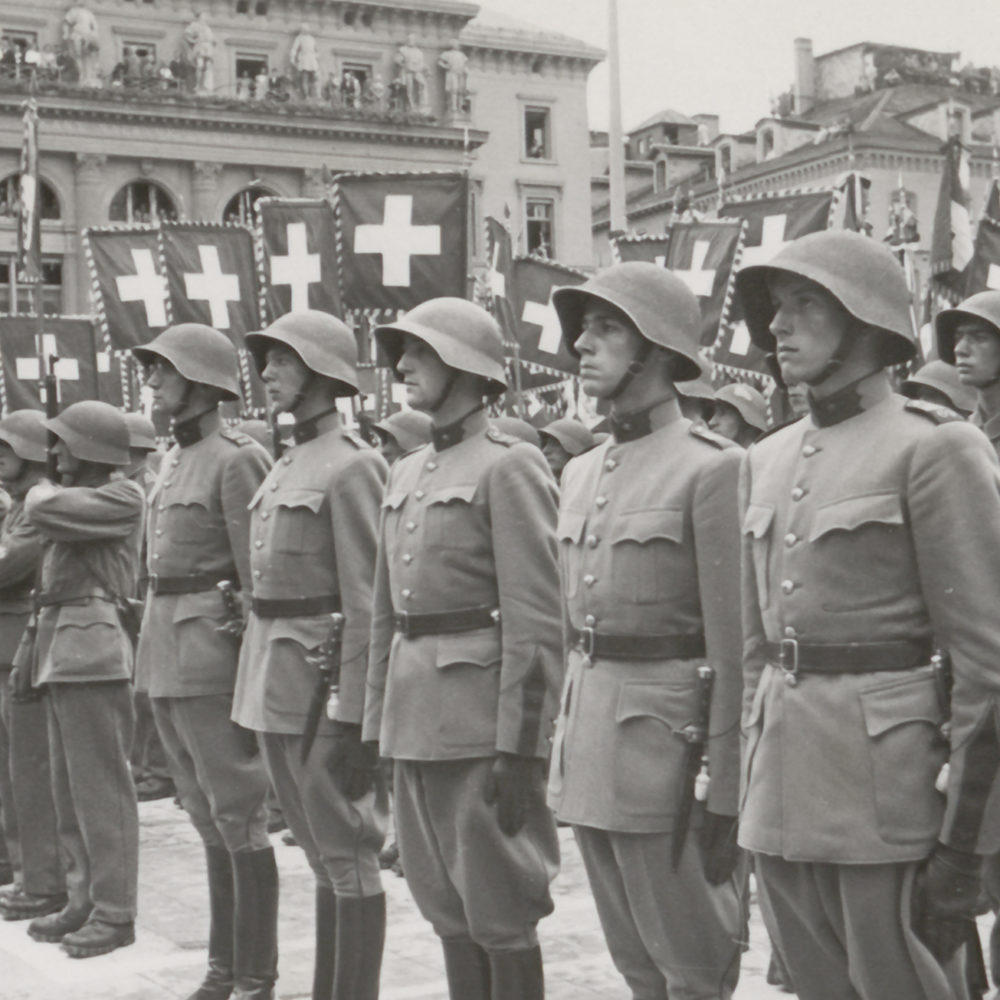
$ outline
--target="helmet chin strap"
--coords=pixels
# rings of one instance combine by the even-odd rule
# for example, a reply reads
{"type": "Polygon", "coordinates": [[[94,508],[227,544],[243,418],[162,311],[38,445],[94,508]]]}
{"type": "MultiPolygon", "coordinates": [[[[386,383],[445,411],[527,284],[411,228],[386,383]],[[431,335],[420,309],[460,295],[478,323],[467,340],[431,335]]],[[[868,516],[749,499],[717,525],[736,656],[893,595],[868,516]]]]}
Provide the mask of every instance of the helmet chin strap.
{"type": "Polygon", "coordinates": [[[305,400],[309,390],[314,381],[315,375],[311,370],[307,369],[306,376],[299,388],[296,392],[291,404],[286,408],[286,412],[290,413],[294,416],[299,408],[305,400]]]}
{"type": "Polygon", "coordinates": [[[654,345],[650,341],[643,338],[631,362],[613,390],[605,397],[610,401],[615,401],[630,386],[633,381],[644,369],[653,351],[654,345]]]}
{"type": "Polygon", "coordinates": [[[428,408],[429,412],[433,414],[438,412],[450,396],[458,379],[462,373],[460,370],[449,367],[444,385],[433,404],[428,408]]]}

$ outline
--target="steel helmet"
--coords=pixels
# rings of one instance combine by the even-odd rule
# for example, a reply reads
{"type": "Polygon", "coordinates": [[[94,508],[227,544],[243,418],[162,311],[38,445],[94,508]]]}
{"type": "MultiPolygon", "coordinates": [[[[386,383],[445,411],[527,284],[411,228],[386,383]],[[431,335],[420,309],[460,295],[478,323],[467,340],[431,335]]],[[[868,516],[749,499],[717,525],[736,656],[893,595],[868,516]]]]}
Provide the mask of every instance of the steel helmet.
{"type": "Polygon", "coordinates": [[[970,414],[976,407],[976,392],[973,387],[963,384],[958,377],[957,369],[952,364],[936,359],[927,363],[902,383],[901,388],[902,394],[910,398],[920,398],[920,387],[927,387],[941,394],[949,400],[951,407],[970,414]]]}
{"type": "Polygon", "coordinates": [[[236,348],[226,335],[206,325],[197,323],[183,323],[169,327],[147,344],[132,348],[132,352],[142,365],[149,366],[159,357],[167,361],[188,381],[214,387],[223,391],[225,399],[238,400],[240,396],[238,381],[238,356],[236,348]]]}
{"type": "Polygon", "coordinates": [[[129,448],[135,450],[155,451],[157,447],[155,427],[150,419],[140,412],[131,412],[124,414],[129,433],[129,448]]]}
{"type": "Polygon", "coordinates": [[[971,296],[952,309],[943,310],[936,315],[935,324],[939,357],[951,365],[955,364],[956,328],[962,321],[979,320],[984,322],[1000,335],[1000,291],[984,291],[971,296]]]}
{"type": "Polygon", "coordinates": [[[561,324],[564,344],[573,356],[580,357],[574,343],[581,333],[584,310],[595,299],[611,306],[625,315],[644,339],[677,355],[683,362],[676,372],[677,380],[693,380],[706,374],[699,353],[701,315],[697,299],[682,280],[665,268],[649,262],[632,261],[615,265],[602,271],[581,285],[560,287],[554,290],[552,300],[561,324]]]}
{"type": "Polygon", "coordinates": [[[485,309],[467,300],[453,297],[441,297],[426,301],[410,310],[394,323],[380,325],[373,330],[376,341],[395,371],[403,350],[403,334],[411,334],[430,346],[438,355],[443,363],[456,370],[480,376],[494,383],[501,390],[507,387],[507,379],[502,336],[496,322],[485,309]]]}
{"type": "Polygon", "coordinates": [[[393,439],[404,452],[410,451],[430,441],[431,435],[432,420],[427,414],[414,410],[398,411],[372,426],[375,430],[393,439]]]}
{"type": "Polygon", "coordinates": [[[728,405],[735,409],[745,423],[758,430],[762,431],[767,429],[767,404],[763,395],[756,389],[744,383],[730,383],[717,390],[714,395],[715,403],[728,405]]]}
{"type": "Polygon", "coordinates": [[[544,442],[547,437],[556,441],[570,456],[576,456],[594,447],[596,443],[593,434],[583,423],[576,419],[567,417],[555,420],[540,430],[540,436],[544,442]]]}
{"type": "Polygon", "coordinates": [[[675,383],[674,387],[678,395],[690,399],[702,400],[714,404],[715,396],[715,391],[710,381],[704,377],[675,383]]]}
{"type": "Polygon", "coordinates": [[[916,347],[911,317],[911,297],[902,268],[893,253],[880,243],[854,232],[828,230],[802,236],[784,247],[768,264],[744,267],[736,274],[736,286],[752,342],[766,353],[773,353],[777,344],[770,328],[776,313],[767,281],[777,273],[791,274],[813,281],[834,297],[852,317],[880,331],[885,347],[884,360],[887,365],[903,363],[916,356],[916,347]]]}
{"type": "Polygon", "coordinates": [[[45,415],[43,411],[32,409],[20,409],[12,412],[0,421],[0,441],[8,445],[17,457],[25,461],[40,463],[47,462],[48,432],[45,426],[45,415]]]}
{"type": "Polygon", "coordinates": [[[72,404],[55,417],[44,421],[44,426],[64,442],[72,456],[80,460],[109,465],[126,465],[130,463],[128,425],[124,414],[112,405],[94,400],[87,400],[72,404]]]}
{"type": "Polygon", "coordinates": [[[507,435],[541,448],[541,441],[538,429],[528,422],[520,418],[511,416],[501,416],[490,419],[490,424],[498,430],[507,435]]]}
{"type": "Polygon", "coordinates": [[[342,389],[338,388],[338,395],[354,395],[360,392],[357,375],[358,351],[354,334],[341,320],[331,314],[317,310],[308,309],[287,313],[278,318],[266,330],[247,334],[246,343],[259,374],[266,368],[266,351],[276,343],[291,349],[311,372],[342,384],[342,389]]]}

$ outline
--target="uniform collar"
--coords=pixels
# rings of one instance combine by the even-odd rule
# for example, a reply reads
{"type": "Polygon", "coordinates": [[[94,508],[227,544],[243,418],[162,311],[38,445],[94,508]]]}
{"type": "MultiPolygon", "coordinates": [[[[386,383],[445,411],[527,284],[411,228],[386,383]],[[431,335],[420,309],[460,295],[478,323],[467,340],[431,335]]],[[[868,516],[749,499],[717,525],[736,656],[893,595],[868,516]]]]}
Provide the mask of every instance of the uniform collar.
{"type": "Polygon", "coordinates": [[[182,421],[175,421],[172,428],[174,438],[180,448],[186,448],[198,442],[211,433],[217,428],[220,420],[217,409],[213,408],[190,417],[182,421]]]}
{"type": "Polygon", "coordinates": [[[322,411],[304,420],[295,422],[292,430],[293,440],[297,445],[314,439],[323,433],[336,428],[336,421],[332,422],[323,419],[338,412],[336,404],[328,409],[322,411]]]}
{"type": "Polygon", "coordinates": [[[832,426],[865,412],[891,396],[892,391],[884,371],[880,371],[861,378],[843,387],[832,394],[821,398],[815,398],[811,390],[808,394],[809,408],[814,424],[821,428],[832,426]]]}
{"type": "Polygon", "coordinates": [[[643,409],[623,414],[612,414],[609,418],[609,425],[616,443],[625,443],[647,436],[656,430],[680,418],[682,414],[676,397],[671,398],[654,403],[643,409]]]}
{"type": "Polygon", "coordinates": [[[431,430],[431,439],[435,451],[441,452],[459,443],[463,440],[485,429],[488,421],[481,405],[450,424],[439,426],[433,426],[431,430]]]}
{"type": "Polygon", "coordinates": [[[988,414],[979,405],[972,415],[971,422],[983,430],[987,437],[992,441],[1000,440],[1000,413],[988,414]]]}

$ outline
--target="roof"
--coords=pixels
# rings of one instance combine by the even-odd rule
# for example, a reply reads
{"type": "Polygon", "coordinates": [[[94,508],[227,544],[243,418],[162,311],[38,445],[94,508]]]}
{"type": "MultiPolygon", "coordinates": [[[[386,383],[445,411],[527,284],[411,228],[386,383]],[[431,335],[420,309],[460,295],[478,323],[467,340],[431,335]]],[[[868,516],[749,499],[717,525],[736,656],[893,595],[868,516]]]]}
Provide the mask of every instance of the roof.
{"type": "Polygon", "coordinates": [[[585,59],[597,63],[605,58],[604,50],[568,35],[542,28],[487,7],[482,7],[477,15],[461,30],[460,39],[464,44],[574,57],[585,59]]]}
{"type": "Polygon", "coordinates": [[[633,128],[629,130],[628,135],[654,126],[658,124],[676,124],[697,126],[699,123],[693,119],[683,114],[672,109],[667,108],[658,112],[633,128]]]}

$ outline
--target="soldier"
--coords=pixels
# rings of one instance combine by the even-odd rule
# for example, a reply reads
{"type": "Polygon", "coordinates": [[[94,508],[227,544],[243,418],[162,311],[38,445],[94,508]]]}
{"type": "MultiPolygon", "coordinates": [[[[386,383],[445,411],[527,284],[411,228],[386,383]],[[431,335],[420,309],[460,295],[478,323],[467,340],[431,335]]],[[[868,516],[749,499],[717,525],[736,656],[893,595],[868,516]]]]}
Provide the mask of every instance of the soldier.
{"type": "Polygon", "coordinates": [[[358,394],[357,349],[354,335],[338,318],[310,309],[283,315],[262,333],[248,334],[247,343],[275,411],[294,414],[294,446],[278,461],[251,502],[251,564],[254,580],[253,609],[244,639],[233,710],[234,722],[259,733],[267,768],[292,835],[304,851],[316,877],[316,936],[313,1000],[375,1000],[378,994],[386,915],[378,858],[388,822],[386,791],[378,775],[378,749],[360,742],[378,522],[387,465],[380,455],[342,425],[336,400],[358,394]],[[333,627],[343,625],[336,652],[325,650],[333,627]],[[328,657],[329,680],[317,671],[317,659],[328,657]]]}
{"type": "Polygon", "coordinates": [[[45,541],[34,624],[28,628],[14,664],[18,674],[25,670],[35,688],[44,686],[53,795],[60,839],[67,860],[66,879],[68,902],[61,911],[32,919],[28,933],[38,941],[59,942],[71,957],[84,958],[103,954],[134,942],[138,864],[138,820],[136,800],[126,754],[133,724],[129,679],[132,672],[132,644],[121,617],[120,606],[135,590],[144,498],[135,483],[114,474],[128,463],[128,431],[123,415],[108,403],[86,401],[75,403],[43,425],[58,438],[54,447],[62,488],[42,479],[26,493],[23,512],[45,541]]]}
{"type": "Polygon", "coordinates": [[[395,323],[376,328],[375,338],[406,387],[409,404],[433,418],[432,443],[401,458],[391,470],[384,498],[375,586],[364,739],[380,741],[383,754],[393,759],[396,824],[402,864],[418,907],[442,940],[450,995],[455,1000],[536,1000],[543,996],[542,962],[535,924],[553,909],[548,887],[558,868],[558,840],[543,794],[547,737],[561,675],[555,547],[555,484],[539,450],[490,427],[483,407],[507,387],[499,327],[485,311],[464,299],[438,298],[419,305],[395,323]]]}
{"type": "Polygon", "coordinates": [[[14,698],[10,683],[11,664],[32,610],[31,591],[35,583],[42,556],[42,539],[24,514],[24,495],[45,476],[47,435],[41,410],[13,411],[0,422],[0,479],[12,497],[13,504],[0,529],[0,751],[0,796],[4,833],[11,856],[17,861],[14,886],[0,894],[0,915],[6,920],[28,919],[60,911],[67,901],[51,787],[45,703],[38,697],[14,698]]]}
{"type": "Polygon", "coordinates": [[[715,390],[706,375],[694,380],[680,382],[675,385],[675,390],[683,416],[692,421],[707,426],[714,410],[715,390]]]}
{"type": "Polygon", "coordinates": [[[148,592],[137,656],[136,687],[149,695],[178,796],[205,844],[210,904],[208,973],[191,1000],[224,1000],[231,994],[241,1000],[270,1000],[277,973],[277,870],[266,827],[267,774],[253,736],[229,721],[239,653],[240,609],[226,601],[220,582],[241,593],[244,606],[252,591],[249,505],[271,465],[267,452],[247,436],[222,426],[218,403],[239,398],[237,352],[225,334],[193,322],[171,327],[133,353],[145,367],[155,409],[171,418],[176,443],[164,457],[150,500],[147,529],[148,592]]]}
{"type": "Polygon", "coordinates": [[[776,356],[784,380],[809,385],[810,415],[771,433],[749,449],[742,480],[745,757],[740,842],[754,853],[762,907],[802,1000],[954,1000],[965,995],[957,953],[979,904],[981,856],[1000,847],[997,802],[1000,637],[994,623],[1000,596],[1000,470],[986,440],[949,410],[894,395],[885,369],[914,357],[909,291],[898,263],[886,248],[855,233],[825,232],[794,240],[767,265],[747,267],[736,278],[753,343],[776,356]],[[954,674],[947,729],[949,680],[931,660],[935,644],[948,650],[954,674]]]}
{"type": "Polygon", "coordinates": [[[537,428],[521,418],[510,416],[500,416],[491,419],[489,423],[503,434],[531,444],[541,450],[541,440],[537,428]]]}
{"type": "Polygon", "coordinates": [[[740,628],[737,614],[739,541],[736,492],[740,454],[728,441],[682,417],[673,382],[698,378],[700,314],[696,298],[678,278],[652,263],[632,262],[613,266],[578,287],[557,289],[552,296],[567,348],[579,358],[584,392],[610,404],[612,439],[570,462],[563,474],[558,530],[567,639],[567,674],[552,752],[548,798],[559,819],[573,825],[611,955],[637,1000],[730,998],[737,982],[744,924],[736,833],[740,683],[740,628]],[[704,761],[709,773],[708,797],[697,804],[695,778],[704,761]],[[714,668],[714,693],[709,704],[705,663],[714,668]]]}
{"type": "Polygon", "coordinates": [[[919,399],[938,405],[949,407],[964,418],[968,418],[976,407],[976,392],[973,387],[962,383],[954,366],[942,360],[937,359],[928,362],[902,383],[900,391],[906,398],[919,399]]]}
{"type": "Polygon", "coordinates": [[[714,395],[714,409],[707,426],[716,433],[746,449],[767,429],[767,404],[762,394],[751,386],[741,383],[732,383],[719,388],[714,395]]]}
{"type": "Polygon", "coordinates": [[[412,410],[408,410],[395,413],[372,426],[380,441],[379,450],[390,466],[402,455],[429,442],[431,435],[431,421],[427,414],[412,410]]]}
{"type": "Polygon", "coordinates": [[[545,426],[540,432],[543,453],[558,483],[563,470],[570,459],[594,447],[596,442],[592,433],[583,423],[576,419],[565,417],[556,420],[545,426]]]}

